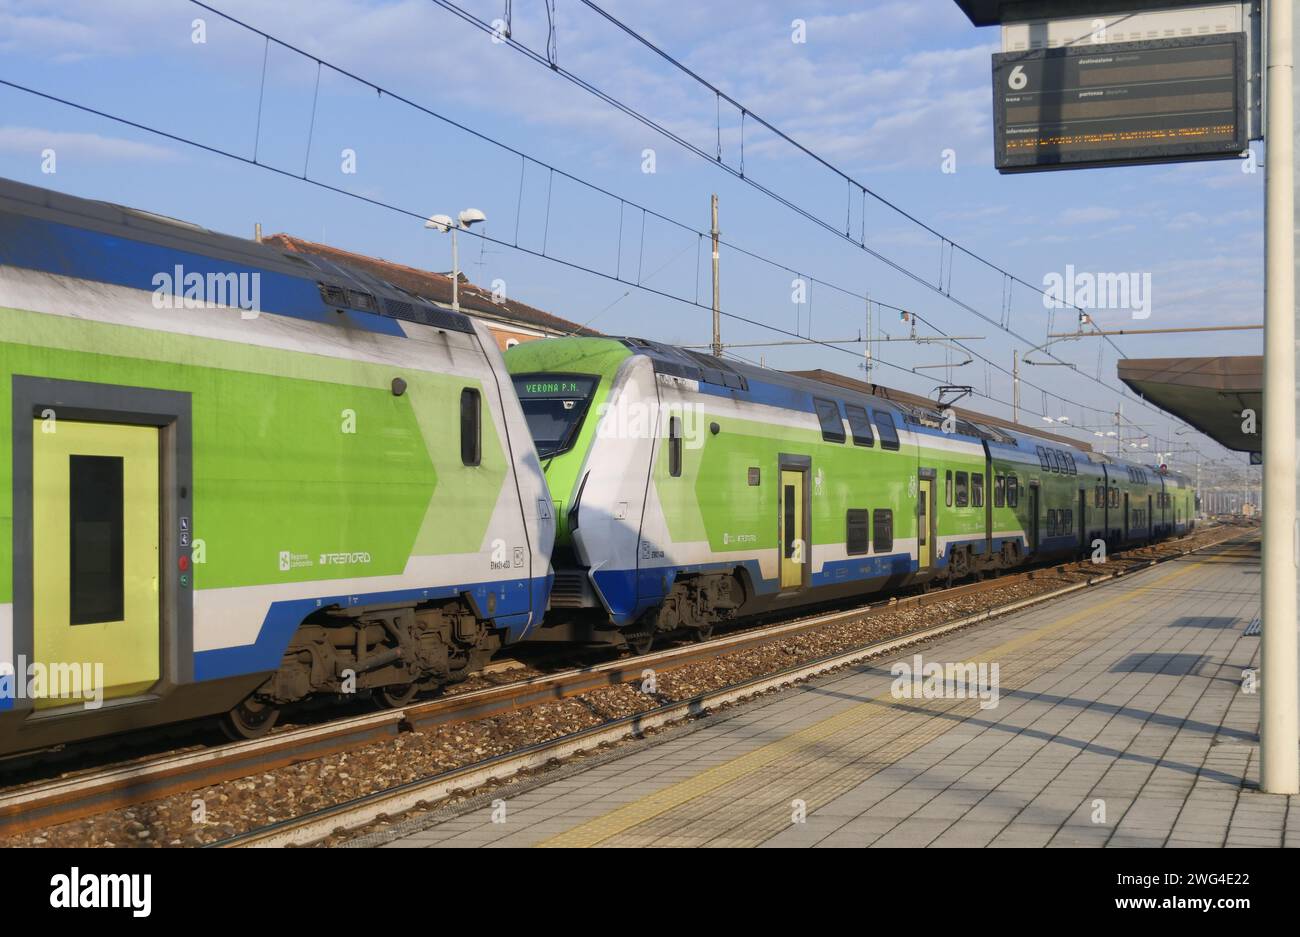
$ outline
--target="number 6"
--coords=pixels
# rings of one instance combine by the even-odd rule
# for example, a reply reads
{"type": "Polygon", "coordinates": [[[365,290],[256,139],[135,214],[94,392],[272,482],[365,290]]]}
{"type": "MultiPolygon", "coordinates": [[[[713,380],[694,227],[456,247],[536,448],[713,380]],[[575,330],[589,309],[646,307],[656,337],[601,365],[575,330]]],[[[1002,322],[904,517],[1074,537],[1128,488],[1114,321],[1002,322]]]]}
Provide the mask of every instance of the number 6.
{"type": "Polygon", "coordinates": [[[1008,84],[1011,89],[1018,91],[1024,89],[1027,85],[1028,79],[1023,70],[1023,66],[1017,65],[1012,70],[1008,79],[1008,84]]]}

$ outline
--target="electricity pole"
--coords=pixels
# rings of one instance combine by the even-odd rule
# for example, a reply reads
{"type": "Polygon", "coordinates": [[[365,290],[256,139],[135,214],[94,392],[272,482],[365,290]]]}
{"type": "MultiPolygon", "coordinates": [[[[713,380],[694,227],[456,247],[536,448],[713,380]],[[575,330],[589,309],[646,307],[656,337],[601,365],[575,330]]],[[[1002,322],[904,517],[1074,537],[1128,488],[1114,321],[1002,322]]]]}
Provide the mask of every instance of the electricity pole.
{"type": "Polygon", "coordinates": [[[1262,501],[1269,509],[1262,517],[1261,683],[1260,780],[1263,791],[1281,794],[1300,794],[1300,755],[1297,750],[1297,736],[1300,731],[1300,705],[1297,700],[1297,598],[1293,530],[1296,510],[1295,369],[1295,252],[1292,0],[1271,0],[1263,6],[1267,12],[1266,104],[1265,295],[1262,501]]]}
{"type": "Polygon", "coordinates": [[[711,228],[712,250],[712,354],[716,357],[722,357],[722,348],[720,326],[720,293],[719,270],[719,241],[720,233],[718,225],[718,196],[714,193],[711,197],[711,213],[712,221],[711,228]]]}

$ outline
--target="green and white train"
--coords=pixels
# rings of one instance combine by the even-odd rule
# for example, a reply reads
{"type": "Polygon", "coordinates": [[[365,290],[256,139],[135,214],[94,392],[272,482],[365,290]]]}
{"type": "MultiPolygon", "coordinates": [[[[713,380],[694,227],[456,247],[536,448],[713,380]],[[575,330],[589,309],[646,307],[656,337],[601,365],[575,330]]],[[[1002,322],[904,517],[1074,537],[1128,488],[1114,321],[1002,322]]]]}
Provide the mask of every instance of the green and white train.
{"type": "Polygon", "coordinates": [[[1023,432],[965,421],[841,386],[723,360],[639,339],[563,338],[517,346],[505,357],[545,469],[558,520],[552,609],[594,611],[585,618],[568,613],[535,635],[580,640],[609,639],[615,631],[637,649],[666,633],[707,635],[718,621],[741,615],[866,595],[894,588],[1085,555],[1184,534],[1194,525],[1193,492],[1181,476],[1117,461],[1023,432]]]}
{"type": "Polygon", "coordinates": [[[312,695],[365,692],[391,705],[475,671],[500,645],[521,639],[540,622],[546,606],[554,525],[543,475],[496,343],[482,324],[330,263],[140,212],[0,180],[0,754],[198,716],[225,713],[231,731],[253,735],[270,727],[280,706],[312,695]]]}
{"type": "Polygon", "coordinates": [[[635,339],[545,339],[500,354],[484,326],[358,271],[141,212],[0,180],[0,755],[197,717],[220,715],[233,735],[266,732],[282,707],[304,699],[364,693],[389,706],[468,675],[500,647],[526,639],[598,641],[646,649],[662,634],[707,635],[720,620],[1077,555],[1103,540],[1111,549],[1185,533],[1193,524],[1192,492],[1185,480],[1001,428],[953,420],[874,395],[635,339]]]}

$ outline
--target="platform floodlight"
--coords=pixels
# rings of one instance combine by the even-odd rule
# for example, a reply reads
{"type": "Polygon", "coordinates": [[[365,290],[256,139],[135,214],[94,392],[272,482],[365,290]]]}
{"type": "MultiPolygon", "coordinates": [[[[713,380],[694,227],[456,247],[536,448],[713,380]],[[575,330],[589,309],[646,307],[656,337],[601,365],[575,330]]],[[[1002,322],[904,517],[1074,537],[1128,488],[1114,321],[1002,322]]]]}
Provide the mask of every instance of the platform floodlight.
{"type": "Polygon", "coordinates": [[[431,229],[435,229],[442,233],[446,233],[453,227],[453,221],[450,216],[443,214],[438,214],[430,217],[425,223],[425,228],[431,229]]]}
{"type": "Polygon", "coordinates": [[[481,210],[470,208],[459,212],[459,220],[462,227],[467,228],[473,224],[486,221],[486,216],[481,210]]]}

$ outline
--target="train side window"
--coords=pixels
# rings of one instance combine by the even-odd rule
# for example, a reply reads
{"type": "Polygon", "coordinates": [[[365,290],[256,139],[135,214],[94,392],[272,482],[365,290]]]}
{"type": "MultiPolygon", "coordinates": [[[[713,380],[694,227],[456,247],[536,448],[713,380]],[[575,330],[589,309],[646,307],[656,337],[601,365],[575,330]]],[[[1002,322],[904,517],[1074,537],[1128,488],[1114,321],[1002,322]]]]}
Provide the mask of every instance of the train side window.
{"type": "Polygon", "coordinates": [[[1072,454],[1067,453],[1066,456],[1070,475],[1074,476],[1078,474],[1077,469],[1077,464],[1072,454]]]}
{"type": "Polygon", "coordinates": [[[880,439],[882,449],[898,451],[900,447],[899,436],[892,416],[888,411],[873,410],[872,413],[880,439]]]}
{"type": "Polygon", "coordinates": [[[121,621],[124,617],[125,582],[124,571],[124,459],[116,456],[77,455],[69,455],[69,528],[70,532],[69,611],[71,625],[92,624],[121,621]]]}
{"type": "Polygon", "coordinates": [[[1007,505],[1013,508],[1018,506],[1018,496],[1019,492],[1018,477],[1014,475],[1009,475],[1006,480],[1007,488],[1007,505]]]}
{"type": "Polygon", "coordinates": [[[1048,471],[1052,471],[1052,465],[1050,461],[1045,447],[1041,446],[1036,446],[1036,451],[1040,460],[1041,469],[1048,471]]]}
{"type": "Polygon", "coordinates": [[[845,436],[843,424],[840,414],[839,406],[836,402],[820,398],[813,398],[814,407],[820,424],[822,437],[825,442],[841,443],[845,442],[845,436]]]}
{"type": "Polygon", "coordinates": [[[945,507],[953,507],[953,474],[951,470],[945,472],[945,507]]]}
{"type": "Polygon", "coordinates": [[[1094,494],[1093,503],[1095,508],[1101,508],[1103,505],[1103,493],[1104,489],[1102,485],[1096,485],[1094,488],[1094,494]]]}
{"type": "Polygon", "coordinates": [[[869,553],[870,517],[870,511],[866,509],[849,509],[846,513],[846,552],[850,555],[862,555],[869,553]]]}
{"type": "Polygon", "coordinates": [[[888,552],[892,550],[892,509],[876,509],[873,513],[873,527],[874,553],[888,552]]]}
{"type": "Polygon", "coordinates": [[[977,508],[984,506],[984,477],[982,473],[973,473],[971,478],[972,484],[972,506],[977,508]]]}
{"type": "Polygon", "coordinates": [[[846,404],[845,411],[852,436],[852,441],[855,446],[870,447],[874,446],[874,437],[869,419],[864,408],[856,405],[846,404]]]}
{"type": "Polygon", "coordinates": [[[1052,537],[1056,536],[1056,521],[1057,513],[1055,509],[1049,509],[1047,512],[1047,536],[1052,537]]]}
{"type": "Polygon", "coordinates": [[[956,474],[956,486],[955,503],[957,507],[967,507],[969,502],[968,484],[968,472],[957,471],[956,474]]]}
{"type": "Polygon", "coordinates": [[[462,463],[467,466],[479,466],[481,462],[481,399],[479,390],[471,388],[463,388],[460,399],[460,451],[462,463]]]}
{"type": "Polygon", "coordinates": [[[1006,494],[1006,478],[1002,475],[996,475],[994,487],[994,508],[1001,508],[1005,506],[1006,494]]]}
{"type": "Polygon", "coordinates": [[[671,416],[669,422],[669,473],[671,477],[680,477],[682,473],[683,437],[680,417],[671,416]]]}

